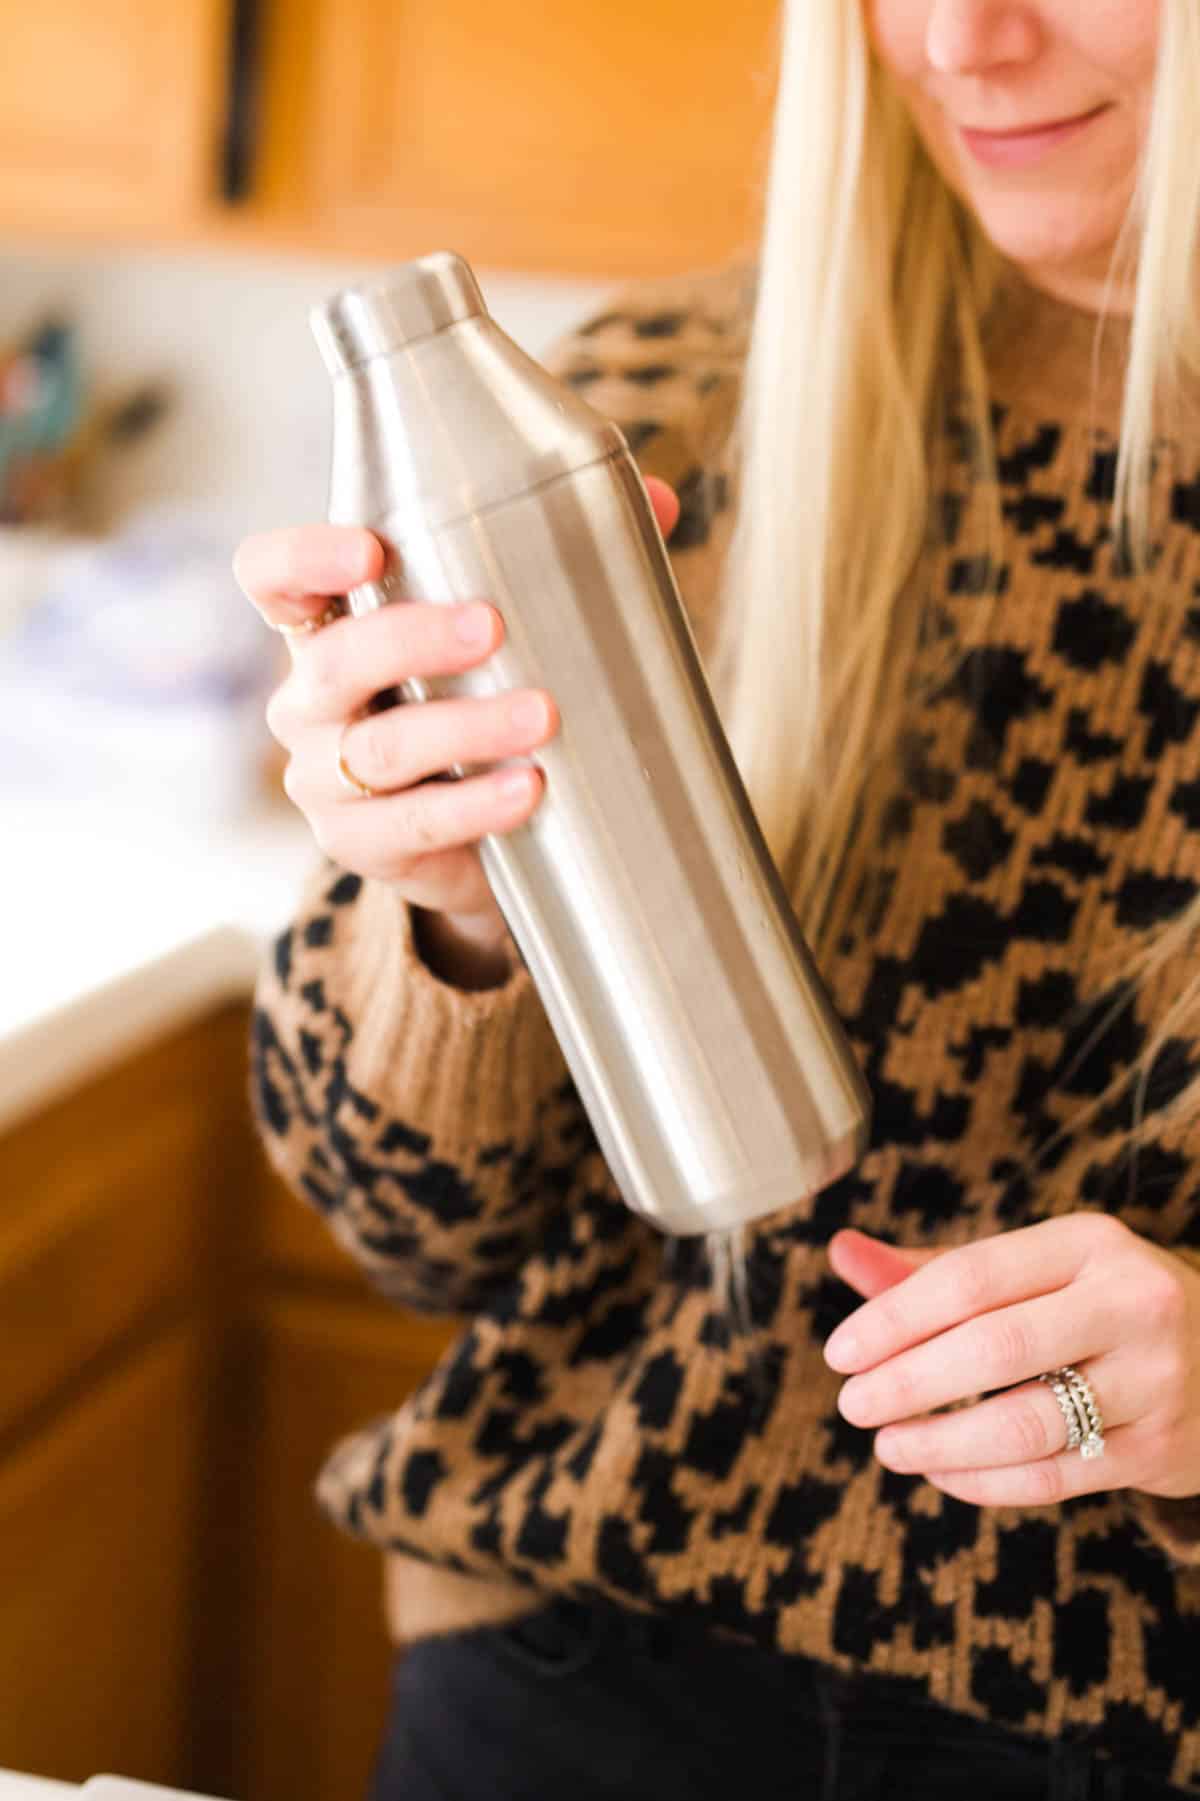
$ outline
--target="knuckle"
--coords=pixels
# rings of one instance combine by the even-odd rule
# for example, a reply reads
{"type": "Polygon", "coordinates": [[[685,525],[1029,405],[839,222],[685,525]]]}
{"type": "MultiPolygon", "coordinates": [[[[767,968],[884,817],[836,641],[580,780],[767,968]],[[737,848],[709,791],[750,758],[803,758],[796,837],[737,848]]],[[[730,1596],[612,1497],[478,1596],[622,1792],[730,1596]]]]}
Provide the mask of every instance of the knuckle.
{"type": "Polygon", "coordinates": [[[979,1258],[951,1251],[945,1260],[949,1267],[944,1271],[951,1289],[951,1302],[962,1318],[970,1317],[984,1310],[990,1299],[990,1285],[985,1271],[979,1258]]]}
{"type": "Polygon", "coordinates": [[[347,739],[347,756],[353,770],[363,780],[374,786],[385,786],[395,768],[395,758],[392,729],[387,713],[369,716],[355,724],[347,739]]]}
{"type": "Polygon", "coordinates": [[[1079,1215],[1087,1230],[1089,1241],[1094,1251],[1103,1254],[1113,1254],[1124,1248],[1133,1237],[1125,1223],[1109,1213],[1092,1212],[1079,1215]]]}
{"type": "Polygon", "coordinates": [[[1032,1503],[1051,1505],[1059,1502],[1065,1498],[1065,1482],[1062,1468],[1057,1458],[1046,1458],[1031,1464],[1028,1477],[1032,1503]]]}
{"type": "Polygon", "coordinates": [[[911,1417],[918,1412],[917,1394],[918,1380],[915,1372],[901,1359],[891,1373],[890,1381],[891,1395],[896,1413],[902,1417],[911,1417]]]}
{"type": "Polygon", "coordinates": [[[1015,1380],[1025,1375],[1030,1367],[1031,1344],[1029,1331],[1018,1315],[999,1317],[987,1325],[983,1339],[983,1345],[987,1367],[1001,1376],[1015,1380]]]}
{"type": "Polygon", "coordinates": [[[1143,1304],[1145,1316],[1157,1325],[1174,1329],[1182,1325],[1186,1315],[1188,1298],[1182,1275],[1156,1261],[1146,1272],[1143,1290],[1143,1304]]]}
{"type": "Polygon", "coordinates": [[[298,763],[294,757],[290,757],[285,765],[282,776],[282,786],[285,794],[290,801],[298,807],[301,803],[302,782],[298,763]]]}
{"type": "Polygon", "coordinates": [[[1190,1384],[1190,1373],[1189,1360],[1179,1343],[1173,1343],[1163,1352],[1159,1365],[1155,1389],[1157,1404],[1168,1411],[1179,1411],[1185,1404],[1190,1384]]]}
{"type": "Polygon", "coordinates": [[[441,847],[443,838],[431,809],[424,797],[414,797],[405,811],[404,854],[410,857],[424,855],[441,847]]]}
{"type": "Polygon", "coordinates": [[[907,1338],[911,1330],[912,1324],[907,1306],[894,1292],[875,1298],[882,1329],[890,1339],[907,1338]]]}
{"type": "Polygon", "coordinates": [[[309,647],[303,661],[303,673],[298,677],[309,710],[321,717],[336,714],[344,685],[344,659],[341,645],[331,642],[336,634],[329,629],[316,635],[318,640],[309,647]]]}
{"type": "MultiPolygon", "coordinates": [[[[1052,1439],[1050,1424],[1031,1397],[1015,1408],[1008,1427],[1008,1434],[1017,1462],[1039,1462],[1060,1448],[1052,1439]]],[[[1056,1408],[1055,1419],[1061,1425],[1061,1420],[1056,1408]]]]}
{"type": "Polygon", "coordinates": [[[265,710],[265,723],[272,737],[281,745],[285,745],[290,707],[290,682],[284,682],[273,691],[267,702],[265,710]]]}

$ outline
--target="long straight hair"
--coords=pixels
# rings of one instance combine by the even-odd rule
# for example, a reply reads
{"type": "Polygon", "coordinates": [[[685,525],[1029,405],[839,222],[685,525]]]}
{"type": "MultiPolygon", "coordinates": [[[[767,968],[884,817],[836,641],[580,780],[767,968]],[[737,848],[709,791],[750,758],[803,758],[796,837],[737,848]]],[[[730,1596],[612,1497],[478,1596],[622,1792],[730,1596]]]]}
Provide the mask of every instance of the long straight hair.
{"type": "MultiPolygon", "coordinates": [[[[903,101],[871,50],[859,0],[784,0],[755,292],[738,413],[740,497],[722,573],[713,673],[735,757],[818,964],[846,928],[886,808],[900,734],[926,664],[916,566],[929,539],[937,444],[949,380],[978,447],[978,473],[1000,529],[982,326],[1002,262],[925,151],[903,101]]],[[[1200,16],[1194,0],[1165,0],[1154,99],[1135,198],[1112,273],[1136,282],[1114,512],[1135,556],[1146,548],[1147,490],[1160,397],[1183,369],[1200,370],[1196,278],[1200,199],[1200,16]]],[[[1129,975],[1135,982],[1184,944],[1200,924],[1200,900],[1139,946],[1129,975]]],[[[1143,1083],[1162,1039],[1200,1003],[1200,976],[1179,999],[1143,1053],[1143,1083]]],[[[1076,1117],[1088,1116],[1110,1096],[1107,1090],[1076,1117]]]]}

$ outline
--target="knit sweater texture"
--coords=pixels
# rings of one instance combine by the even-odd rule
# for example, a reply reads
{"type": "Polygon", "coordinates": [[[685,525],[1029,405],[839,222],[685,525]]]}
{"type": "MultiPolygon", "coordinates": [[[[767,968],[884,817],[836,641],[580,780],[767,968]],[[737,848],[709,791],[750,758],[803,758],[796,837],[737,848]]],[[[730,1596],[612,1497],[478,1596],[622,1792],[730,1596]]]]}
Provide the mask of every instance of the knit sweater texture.
{"type": "MultiPolygon", "coordinates": [[[[1010,280],[987,330],[1004,532],[998,562],[982,555],[983,493],[963,430],[948,426],[932,537],[920,574],[940,630],[963,634],[991,588],[999,594],[989,633],[921,708],[904,743],[905,796],[891,812],[871,914],[845,935],[821,970],[874,1097],[871,1145],[857,1168],[819,1195],[765,1221],[748,1235],[749,1334],[731,1326],[701,1241],[665,1239],[620,1201],[526,968],[488,992],[459,992],[421,961],[408,906],[392,888],[321,863],[258,981],[252,1049],[254,1105],[271,1159],[397,1305],[464,1316],[461,1337],[420,1392],[334,1449],[317,1488],[322,1508],[352,1535],[462,1577],[502,1578],[537,1596],[599,1597],[848,1669],[868,1667],[947,1707],[1030,1734],[1067,1735],[1200,1795],[1200,1500],[1160,1502],[1124,1489],[1049,1507],[977,1509],[877,1463],[870,1434],[843,1420],[822,1344],[860,1300],[829,1271],[828,1239],[848,1224],[911,1247],[961,1244],[1080,1208],[1114,1213],[1135,1231],[1200,1262],[1200,1126],[1175,1100],[1197,1064],[1198,1044],[1177,1034],[1158,1055],[1145,1101],[1151,1128],[1136,1161],[1124,1154],[1129,1094],[1064,1136],[1032,1177],[1021,1163],[1134,1057],[1196,969],[1181,952],[1131,998],[1119,971],[1148,928],[1190,902],[1200,883],[1200,431],[1187,422],[1157,445],[1150,500],[1153,578],[1132,574],[1109,527],[1126,328],[1110,325],[1093,364],[1094,319],[1010,280]]],[[[734,421],[756,270],[741,260],[677,278],[632,283],[542,359],[622,429],[641,468],[674,484],[683,509],[668,549],[703,660],[714,648],[716,585],[738,493],[734,421]]],[[[787,652],[786,583],[780,582],[780,647],[787,652]]]]}

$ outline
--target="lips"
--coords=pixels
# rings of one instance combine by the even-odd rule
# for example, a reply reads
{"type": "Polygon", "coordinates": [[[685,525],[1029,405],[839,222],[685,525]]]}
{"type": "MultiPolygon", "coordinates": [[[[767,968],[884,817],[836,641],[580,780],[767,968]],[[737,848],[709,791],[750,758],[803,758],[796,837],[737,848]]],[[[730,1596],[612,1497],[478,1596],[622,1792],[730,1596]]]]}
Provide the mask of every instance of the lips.
{"type": "Polygon", "coordinates": [[[1008,168],[1024,166],[1041,160],[1067,141],[1081,134],[1108,109],[1108,102],[1086,112],[1062,120],[999,130],[984,130],[959,125],[958,134],[969,153],[979,162],[989,167],[1008,168]]]}
{"type": "Polygon", "coordinates": [[[1008,140],[1051,132],[1061,131],[1089,120],[1105,110],[1106,102],[1082,113],[1064,118],[1005,128],[960,125],[959,129],[967,136],[992,140],[1008,140]]]}

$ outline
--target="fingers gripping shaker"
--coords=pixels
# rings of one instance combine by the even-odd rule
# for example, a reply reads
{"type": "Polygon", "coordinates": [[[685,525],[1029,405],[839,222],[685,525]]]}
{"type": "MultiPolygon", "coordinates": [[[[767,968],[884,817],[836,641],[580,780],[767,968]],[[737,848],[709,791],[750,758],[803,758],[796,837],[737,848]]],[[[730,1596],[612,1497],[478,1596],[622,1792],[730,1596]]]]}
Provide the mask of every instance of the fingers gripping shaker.
{"type": "Polygon", "coordinates": [[[379,285],[347,290],[313,312],[312,326],[335,387],[330,519],[370,527],[389,549],[384,577],[348,596],[356,615],[390,602],[494,601],[505,620],[506,640],[485,666],[439,682],[408,680],[405,700],[540,686],[555,696],[562,728],[535,757],[545,774],[544,796],[527,824],[481,841],[483,869],[545,1008],[611,1172],[629,1206],[668,1233],[727,1231],[811,1195],[851,1167],[865,1147],[869,1095],[803,941],[726,742],[649,498],[622,433],[522,351],[490,317],[471,269],[457,254],[439,251],[400,267],[379,285]]]}

